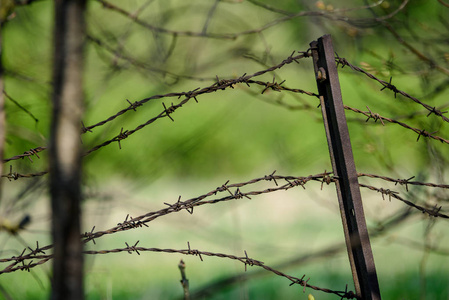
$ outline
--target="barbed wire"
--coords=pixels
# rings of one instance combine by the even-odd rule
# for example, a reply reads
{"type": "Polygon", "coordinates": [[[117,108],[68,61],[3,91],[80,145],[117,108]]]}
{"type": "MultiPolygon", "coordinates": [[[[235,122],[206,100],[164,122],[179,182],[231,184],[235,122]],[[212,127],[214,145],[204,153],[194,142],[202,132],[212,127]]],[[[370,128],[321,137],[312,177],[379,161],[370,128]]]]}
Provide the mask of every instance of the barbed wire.
{"type": "Polygon", "coordinates": [[[37,148],[33,148],[28,151],[26,151],[22,154],[14,156],[9,158],[3,159],[3,163],[8,162],[12,160],[22,159],[26,157],[28,157],[31,163],[32,162],[34,161],[31,158],[31,156],[36,155],[37,158],[40,158],[38,154],[38,153],[47,149],[47,147],[35,147],[37,148]]]}
{"type": "Polygon", "coordinates": [[[396,86],[392,84],[392,76],[388,82],[378,78],[374,75],[368,72],[361,68],[349,63],[347,59],[340,57],[336,54],[335,62],[337,62],[337,66],[340,65],[343,67],[348,66],[353,70],[364,74],[368,77],[378,82],[383,86],[381,90],[388,89],[394,92],[395,98],[397,94],[399,94],[419,104],[428,110],[429,112],[427,116],[434,114],[442,119],[446,122],[449,122],[449,118],[443,115],[446,111],[443,112],[432,106],[422,102],[418,99],[401,90],[399,90],[396,86]]]}
{"type": "MultiPolygon", "coordinates": [[[[382,116],[378,113],[375,113],[367,106],[368,111],[365,111],[345,105],[344,106],[345,109],[353,112],[361,114],[367,117],[366,122],[372,119],[376,122],[379,120],[384,127],[385,125],[384,121],[395,124],[399,125],[418,134],[417,140],[418,142],[421,136],[430,138],[439,141],[443,143],[449,144],[449,140],[434,134],[438,131],[433,132],[429,132],[423,129],[416,128],[409,125],[403,122],[390,118],[382,116]]],[[[319,98],[319,95],[309,92],[297,89],[284,88],[281,86],[282,82],[280,84],[274,83],[274,79],[272,83],[278,86],[277,91],[285,90],[294,92],[301,93],[319,98]]],[[[304,109],[304,106],[293,106],[287,103],[280,101],[270,101],[270,103],[276,104],[285,107],[289,109],[304,109]]],[[[267,84],[266,87],[262,93],[270,87],[267,84]]],[[[428,112],[427,116],[430,114],[428,112]]]]}
{"type": "MultiPolygon", "coordinates": [[[[146,223],[168,213],[185,209],[191,214],[193,213],[193,207],[196,206],[243,198],[251,199],[250,196],[282,190],[286,190],[293,187],[300,185],[304,188],[306,183],[311,180],[322,182],[321,189],[324,183],[329,184],[338,180],[331,176],[332,172],[323,173],[304,177],[284,176],[274,175],[275,171],[270,175],[248,181],[243,183],[229,184],[229,181],[212,191],[204,195],[181,202],[179,198],[175,204],[164,203],[173,209],[171,210],[166,208],[157,212],[151,212],[139,217],[128,220],[128,215],[123,223],[119,223],[116,227],[104,232],[91,233],[85,233],[84,236],[90,239],[94,239],[106,234],[110,234],[128,228],[147,226],[146,223]],[[273,180],[278,187],[277,180],[284,180],[288,182],[280,187],[267,189],[262,191],[253,191],[246,193],[242,193],[239,188],[247,185],[256,183],[263,180],[268,181],[273,180]],[[207,201],[202,200],[225,190],[229,191],[230,196],[218,199],[207,201]],[[238,187],[234,194],[228,189],[238,187]],[[140,221],[147,217],[148,219],[140,221]]],[[[400,197],[397,192],[388,189],[378,188],[362,184],[358,185],[381,193],[383,198],[387,194],[391,202],[391,196],[431,216],[438,217],[448,218],[448,216],[439,212],[442,207],[429,209],[422,207],[400,197]]],[[[411,181],[415,176],[405,179],[396,179],[389,177],[379,175],[363,173],[358,173],[358,177],[367,177],[380,179],[404,186],[408,192],[408,185],[416,185],[437,188],[449,189],[449,185],[415,181],[411,181]]],[[[33,174],[19,174],[16,172],[12,172],[12,166],[10,166],[10,173],[2,176],[7,178],[16,180],[23,177],[32,177],[46,175],[47,171],[33,174]]]]}
{"type": "MultiPolygon", "coordinates": [[[[196,95],[195,91],[178,93],[171,93],[163,95],[157,95],[132,103],[128,100],[130,106],[120,111],[106,119],[88,127],[82,126],[82,133],[90,132],[94,128],[105,124],[113,120],[119,116],[130,110],[134,110],[149,100],[178,96],[176,97],[186,96],[186,98],[177,105],[173,105],[167,108],[163,102],[164,109],[159,115],[138,126],[134,130],[128,131],[123,131],[123,127],[119,134],[113,138],[103,143],[92,148],[85,153],[85,156],[113,142],[118,142],[121,149],[120,141],[125,138],[155,121],[160,118],[168,117],[172,120],[170,113],[181,107],[191,99],[203,93],[207,93],[209,88],[214,88],[214,85],[201,89],[196,95]]],[[[368,111],[365,111],[344,105],[345,109],[364,115],[369,119],[365,120],[373,119],[376,123],[379,119],[383,126],[385,121],[397,124],[418,134],[417,142],[421,136],[437,140],[443,143],[449,144],[449,140],[435,135],[436,131],[431,133],[423,129],[415,128],[405,123],[386,117],[374,112],[367,106],[368,111]]],[[[266,82],[250,80],[245,81],[248,84],[256,84],[264,87],[262,94],[269,89],[276,91],[288,91],[296,93],[300,93],[318,98],[318,94],[300,89],[295,89],[282,86],[283,82],[277,83],[274,77],[272,82],[266,82]]],[[[38,153],[47,149],[47,147],[37,147],[18,155],[4,159],[3,162],[8,162],[12,160],[22,159],[27,156],[32,162],[31,156],[35,155],[39,158],[38,153]]],[[[228,85],[229,80],[219,80],[217,76],[217,82],[222,84],[215,87],[214,91],[221,90],[231,87],[237,82],[243,79],[234,79],[232,84],[228,85]]],[[[16,179],[22,177],[30,177],[43,175],[49,173],[47,171],[34,174],[22,175],[15,177],[7,177],[14,174],[1,175],[1,176],[16,179]]],[[[272,102],[287,107],[290,109],[295,108],[285,103],[279,102],[272,102]]]]}
{"type": "MultiPolygon", "coordinates": [[[[416,111],[405,114],[400,114],[393,118],[397,120],[402,119],[412,119],[418,116],[428,115],[428,111],[427,110],[423,110],[421,111],[416,111]]],[[[449,108],[449,103],[446,103],[441,105],[437,108],[440,110],[443,110],[449,108]]],[[[447,82],[448,84],[449,82],[449,81],[447,82]]]]}
{"type": "Polygon", "coordinates": [[[43,171],[35,173],[26,174],[22,174],[15,172],[12,171],[12,164],[10,167],[10,171],[8,174],[4,174],[0,176],[6,178],[10,181],[13,180],[17,180],[20,178],[29,178],[42,176],[48,174],[48,171],[43,171]]]}
{"type": "Polygon", "coordinates": [[[442,206],[438,206],[436,203],[432,208],[427,208],[416,204],[399,196],[399,192],[394,191],[389,189],[379,188],[369,185],[363,184],[359,184],[359,186],[365,188],[381,193],[382,195],[383,200],[385,200],[385,196],[388,196],[388,198],[391,202],[391,198],[394,198],[400,201],[401,201],[407,205],[416,209],[430,216],[435,217],[440,217],[444,219],[449,219],[449,215],[444,214],[440,212],[442,206]]]}
{"type": "Polygon", "coordinates": [[[367,118],[366,122],[373,118],[376,123],[379,119],[383,126],[385,121],[392,123],[397,124],[405,128],[413,131],[418,134],[417,140],[418,142],[421,136],[430,138],[439,141],[443,143],[449,144],[449,140],[435,135],[437,131],[433,132],[429,132],[423,129],[415,128],[403,122],[397,121],[397,120],[385,117],[377,113],[373,113],[369,107],[367,106],[368,111],[364,111],[344,105],[345,109],[361,114],[365,115],[367,118]]]}
{"type": "MultiPolygon", "coordinates": [[[[287,190],[301,186],[304,190],[306,184],[311,181],[321,182],[321,190],[326,183],[328,185],[338,180],[332,173],[326,171],[322,173],[304,177],[275,175],[275,171],[270,174],[244,182],[230,184],[229,180],[222,185],[207,193],[181,202],[181,195],[175,203],[163,203],[169,207],[155,211],[149,212],[134,218],[128,214],[124,221],[109,229],[95,232],[95,225],[90,232],[87,232],[81,235],[84,243],[91,241],[95,244],[95,240],[103,236],[142,227],[148,227],[148,223],[160,217],[183,210],[186,210],[189,214],[193,214],[194,207],[221,202],[246,198],[250,200],[252,196],[287,190]],[[239,188],[254,184],[259,182],[273,182],[276,187],[271,187],[260,190],[255,190],[247,192],[242,192],[239,188]],[[230,195],[209,200],[205,199],[224,192],[230,195]],[[278,181],[285,181],[282,186],[278,181]],[[235,188],[235,192],[230,190],[235,188]]],[[[41,247],[37,244],[35,249],[28,247],[30,253],[24,254],[27,249],[24,249],[21,255],[8,258],[0,259],[0,263],[5,262],[11,262],[10,265],[0,272],[0,274],[18,270],[29,269],[44,262],[24,264],[24,260],[41,259],[43,260],[48,259],[44,251],[51,249],[52,245],[41,247]],[[21,263],[21,266],[16,266],[21,263]]],[[[391,202],[391,197],[395,198],[416,209],[431,216],[448,219],[449,216],[440,212],[441,208],[436,206],[430,209],[417,205],[399,196],[397,192],[388,189],[378,188],[363,184],[358,184],[362,187],[382,193],[383,200],[386,194],[391,202]]],[[[402,182],[400,179],[396,182],[402,182]]]]}
{"type": "MultiPolygon", "coordinates": [[[[315,251],[306,253],[284,261],[277,264],[272,268],[277,269],[287,269],[302,265],[309,262],[321,259],[332,257],[347,249],[344,242],[337,242],[315,251]]],[[[191,294],[194,299],[200,299],[206,296],[214,293],[214,291],[221,290],[234,284],[239,283],[243,280],[248,280],[262,275],[263,270],[259,270],[248,273],[250,274],[243,273],[222,278],[197,289],[198,290],[191,291],[191,294]]],[[[372,241],[384,236],[394,228],[402,224],[415,214],[411,207],[406,207],[391,217],[386,217],[382,220],[377,221],[375,225],[369,230],[370,234],[370,240],[372,241]]]]}
{"type": "MultiPolygon", "coordinates": [[[[303,293],[307,287],[315,290],[337,295],[343,299],[355,299],[357,298],[354,292],[347,290],[347,284],[345,291],[337,291],[312,285],[308,283],[310,279],[304,280],[305,275],[300,278],[292,276],[268,266],[263,262],[249,257],[246,251],[244,251],[245,256],[238,256],[214,252],[202,251],[195,249],[191,249],[189,241],[188,244],[188,249],[179,249],[148,248],[137,246],[139,242],[138,240],[134,245],[131,246],[125,241],[126,247],[107,250],[87,250],[83,251],[83,254],[90,255],[107,254],[125,252],[131,254],[135,251],[139,256],[141,252],[176,253],[186,255],[191,255],[198,256],[202,262],[203,260],[203,256],[225,258],[238,261],[245,265],[245,271],[247,271],[247,266],[257,266],[262,268],[279,276],[286,278],[291,281],[290,286],[297,284],[303,286],[303,293]]],[[[0,274],[5,273],[14,272],[20,270],[29,272],[31,268],[42,264],[52,259],[54,254],[47,254],[41,249],[32,250],[30,247],[31,253],[25,256],[23,256],[25,249],[20,256],[11,258],[16,261],[0,272],[0,274]],[[25,261],[30,259],[40,260],[34,263],[33,260],[26,264],[25,261]],[[21,263],[21,265],[16,266],[16,265],[21,263]]],[[[6,261],[0,258],[0,262],[4,262],[6,261]]]]}
{"type": "MultiPolygon", "coordinates": [[[[384,127],[385,125],[384,121],[395,124],[399,125],[418,134],[417,140],[418,142],[421,136],[433,139],[439,141],[443,143],[449,144],[449,140],[444,138],[440,136],[434,135],[439,131],[430,132],[423,129],[416,128],[398,120],[382,116],[378,113],[375,113],[367,106],[368,111],[365,111],[345,105],[344,106],[345,109],[363,115],[368,118],[364,121],[367,122],[371,119],[373,119],[375,123],[379,120],[384,127]]],[[[284,107],[288,109],[296,110],[300,109],[301,110],[311,108],[307,106],[294,106],[285,102],[277,100],[272,100],[270,101],[264,101],[266,102],[284,107]]],[[[317,96],[314,94],[309,92],[303,91],[302,93],[306,94],[310,96],[317,96]]],[[[296,91],[300,93],[302,92],[294,89],[281,89],[284,90],[291,90],[294,92],[296,91]]]]}
{"type": "Polygon", "coordinates": [[[172,249],[152,248],[138,247],[139,240],[133,246],[129,246],[129,244],[125,243],[127,247],[108,250],[97,250],[99,251],[92,250],[84,251],[83,254],[104,254],[126,252],[130,254],[134,252],[140,255],[140,252],[152,252],[175,253],[186,255],[191,255],[198,256],[202,262],[203,260],[203,256],[225,258],[238,261],[245,265],[245,271],[247,271],[247,266],[257,266],[262,268],[279,276],[286,278],[291,281],[290,287],[291,285],[298,284],[304,287],[304,293],[306,287],[315,290],[337,295],[343,299],[355,299],[356,297],[355,293],[351,291],[347,291],[347,284],[345,291],[336,291],[312,285],[307,282],[311,279],[304,280],[305,275],[300,278],[289,275],[266,265],[264,262],[250,258],[245,250],[245,256],[238,256],[220,253],[202,251],[195,249],[191,249],[189,241],[188,244],[188,249],[172,249]]]}
{"type": "MultiPolygon", "coordinates": [[[[200,95],[214,92],[227,89],[228,88],[234,88],[235,85],[240,83],[251,84],[257,84],[265,87],[269,86],[269,88],[280,90],[285,89],[279,86],[281,85],[275,82],[270,83],[259,81],[252,81],[251,78],[256,77],[281,68],[285,65],[290,64],[294,62],[298,63],[298,59],[307,58],[311,56],[309,48],[307,51],[293,51],[291,55],[278,64],[266,69],[257,72],[251,75],[247,75],[245,74],[238,78],[221,80],[216,76],[217,81],[211,85],[203,88],[199,88],[186,92],[182,92],[170,93],[162,95],[157,95],[132,103],[128,100],[130,106],[120,111],[108,118],[93,125],[87,127],[82,130],[83,133],[91,130],[96,127],[103,125],[111,121],[130,110],[134,110],[151,100],[170,97],[185,98],[181,103],[183,104],[192,98],[197,101],[196,97],[200,95]],[[300,53],[295,56],[294,53],[300,53]]],[[[302,93],[316,97],[315,93],[300,90],[302,93]]],[[[289,89],[293,91],[295,89],[289,89]]]]}
{"type": "MultiPolygon", "coordinates": [[[[295,51],[286,59],[279,64],[247,76],[245,74],[239,78],[223,80],[216,77],[217,81],[212,85],[201,89],[200,88],[187,92],[170,93],[162,95],[157,95],[137,101],[133,103],[128,100],[129,106],[106,119],[95,124],[87,127],[82,124],[81,133],[91,132],[93,128],[103,125],[114,120],[121,115],[131,110],[136,111],[136,108],[151,100],[169,97],[186,97],[178,104],[167,107],[163,102],[164,110],[155,117],[131,130],[122,130],[118,135],[107,141],[92,148],[85,153],[85,156],[113,142],[118,142],[120,149],[121,147],[120,141],[126,138],[130,135],[154,122],[159,118],[168,117],[172,120],[174,119],[169,115],[193,98],[198,101],[196,97],[202,94],[223,90],[230,87],[233,88],[237,83],[256,84],[264,87],[262,93],[269,89],[277,91],[287,91],[305,94],[309,96],[318,97],[315,93],[299,89],[293,89],[282,86],[284,81],[280,83],[276,82],[274,77],[272,82],[266,82],[251,80],[251,78],[279,69],[285,65],[302,58],[310,56],[309,50],[303,52],[298,51],[299,55],[294,56],[295,51]]],[[[415,128],[405,123],[373,113],[368,107],[368,112],[347,106],[344,108],[368,117],[367,121],[372,118],[376,123],[379,119],[384,126],[384,121],[397,124],[418,134],[417,142],[421,136],[432,138],[449,145],[449,140],[435,135],[423,129],[415,128]]],[[[446,120],[446,118],[441,111],[424,103],[391,85],[391,79],[389,83],[379,79],[366,71],[349,63],[345,58],[341,58],[337,56],[336,61],[343,66],[348,66],[352,69],[363,73],[369,77],[378,81],[385,87],[392,89],[395,93],[400,93],[423,105],[426,109],[430,109],[429,116],[432,112],[446,120]]],[[[47,147],[38,147],[2,161],[5,162],[22,158],[27,157],[32,161],[31,156],[35,155],[39,158],[37,153],[45,150],[47,147]]],[[[46,171],[33,174],[26,174],[24,175],[11,173],[1,176],[16,179],[26,177],[40,176],[49,173],[46,171]],[[12,175],[21,175],[14,177],[12,175]]]]}
{"type": "Polygon", "coordinates": [[[264,86],[262,93],[268,89],[277,91],[286,90],[293,92],[305,94],[311,96],[318,97],[315,93],[310,92],[299,89],[293,89],[280,86],[284,82],[277,83],[274,78],[272,82],[255,81],[250,79],[256,77],[283,67],[285,65],[294,62],[298,63],[298,59],[310,57],[309,50],[302,52],[298,51],[299,55],[294,56],[296,50],[287,58],[283,60],[280,64],[273,66],[269,68],[250,75],[245,74],[238,78],[234,79],[226,79],[220,80],[217,75],[217,81],[213,84],[207,87],[202,88],[198,88],[189,92],[173,93],[162,95],[153,96],[133,103],[129,102],[130,106],[122,110],[110,117],[93,125],[83,128],[82,132],[84,133],[90,131],[94,128],[105,124],[113,120],[128,111],[133,110],[151,100],[168,97],[186,97],[176,105],[172,103],[171,106],[166,107],[165,103],[162,103],[164,109],[156,116],[132,130],[127,130],[123,131],[123,127],[119,134],[113,138],[93,147],[84,154],[87,155],[97,150],[114,142],[118,142],[121,149],[120,141],[126,138],[132,134],[151,124],[161,118],[167,117],[174,121],[174,119],[170,115],[192,99],[198,102],[197,97],[201,95],[227,89],[228,88],[234,88],[234,85],[241,83],[245,83],[249,88],[251,83],[264,86]]]}
{"type": "MultiPolygon", "coordinates": [[[[239,183],[229,184],[229,180],[224,184],[209,192],[200,196],[185,201],[181,201],[181,195],[178,199],[178,201],[172,204],[168,203],[163,203],[169,207],[156,211],[147,213],[135,218],[127,215],[124,221],[107,230],[94,232],[95,225],[90,232],[86,232],[80,236],[85,243],[91,241],[95,244],[95,240],[105,235],[137,228],[145,226],[148,227],[148,223],[158,218],[184,209],[193,215],[193,207],[244,198],[251,199],[250,196],[290,189],[299,186],[304,188],[308,181],[317,181],[322,182],[322,188],[324,183],[329,184],[335,181],[329,172],[303,177],[285,176],[275,175],[275,171],[269,175],[239,183]],[[241,192],[240,188],[249,185],[257,183],[262,181],[274,182],[275,187],[247,192],[241,192]],[[214,196],[223,192],[229,193],[229,195],[221,198],[205,201],[206,197],[214,196]],[[279,186],[277,180],[284,180],[286,184],[279,186]],[[231,188],[236,188],[235,192],[230,191],[231,188]]],[[[13,262],[13,264],[4,269],[0,274],[8,272],[16,265],[25,260],[40,258],[47,258],[46,256],[42,257],[34,255],[53,248],[52,244],[40,248],[37,242],[36,249],[28,248],[31,253],[24,255],[26,248],[19,257],[14,256],[10,258],[0,259],[0,262],[13,262]]]]}
{"type": "Polygon", "coordinates": [[[449,185],[445,184],[439,184],[424,182],[414,181],[410,181],[416,176],[413,176],[407,179],[396,179],[389,177],[379,175],[363,173],[358,173],[359,178],[360,177],[367,177],[379,179],[395,183],[395,185],[399,184],[400,185],[404,185],[407,191],[408,191],[408,185],[414,185],[432,187],[438,188],[449,189],[449,185]]]}
{"type": "Polygon", "coordinates": [[[305,185],[310,181],[320,181],[323,187],[324,183],[329,184],[336,180],[329,172],[304,177],[284,176],[276,175],[274,171],[272,174],[262,177],[239,183],[229,184],[229,180],[224,184],[207,193],[181,202],[181,195],[176,202],[172,204],[168,203],[163,203],[169,207],[154,212],[150,212],[135,218],[130,217],[127,215],[124,221],[116,226],[108,230],[86,233],[83,235],[85,242],[98,238],[104,235],[144,226],[148,223],[162,216],[175,212],[185,210],[192,215],[194,207],[221,202],[245,198],[250,200],[252,196],[290,189],[299,186],[305,189],[305,185]],[[273,181],[277,187],[275,187],[247,192],[242,192],[239,188],[249,185],[257,183],[262,181],[273,181]],[[223,192],[226,192],[230,195],[211,200],[204,200],[209,197],[223,192]],[[277,180],[283,180],[287,182],[279,187],[277,180]],[[232,188],[237,188],[233,193],[231,190],[232,188]]]}
{"type": "MultiPolygon", "coordinates": [[[[160,118],[167,117],[173,121],[173,118],[169,115],[192,99],[198,102],[197,97],[201,95],[231,88],[240,83],[244,83],[248,85],[253,84],[259,85],[264,87],[262,93],[269,89],[279,91],[283,90],[292,92],[305,94],[316,98],[318,94],[300,89],[295,89],[282,86],[284,82],[277,83],[274,77],[272,82],[267,82],[251,80],[251,78],[257,77],[273,71],[293,62],[298,63],[299,59],[311,57],[310,48],[306,51],[293,51],[291,55],[278,64],[250,75],[245,74],[238,78],[221,80],[216,76],[217,81],[211,85],[203,88],[199,88],[186,92],[178,92],[156,95],[138,101],[132,102],[128,100],[129,106],[121,110],[104,120],[87,127],[82,124],[81,131],[81,135],[91,131],[95,128],[104,125],[131,110],[136,111],[137,108],[152,100],[174,97],[180,98],[185,97],[181,102],[176,105],[173,104],[168,107],[163,102],[164,110],[155,117],[131,130],[123,130],[115,137],[103,143],[92,148],[85,153],[85,156],[113,142],[118,142],[121,148],[120,141],[139,130],[145,127],[160,118]]],[[[22,158],[27,157],[31,160],[30,156],[35,155],[39,158],[37,153],[46,150],[48,147],[38,147],[27,151],[23,154],[14,156],[3,160],[3,163],[22,158]]]]}
{"type": "MultiPolygon", "coordinates": [[[[272,174],[245,182],[233,184],[227,182],[209,193],[184,201],[179,197],[177,203],[163,203],[169,207],[155,212],[150,212],[136,218],[127,215],[124,221],[109,230],[94,232],[95,225],[90,232],[83,233],[82,238],[85,243],[92,241],[104,235],[144,226],[159,217],[184,209],[191,214],[196,206],[246,198],[250,200],[252,196],[288,189],[299,186],[304,187],[310,181],[320,181],[322,190],[324,183],[329,184],[339,179],[326,172],[305,177],[281,176],[272,174]],[[262,181],[273,181],[276,187],[246,192],[240,191],[241,187],[253,184],[262,181]],[[229,193],[227,196],[206,201],[207,197],[214,196],[222,192],[229,193]],[[283,181],[283,185],[278,185],[278,181],[283,181]]],[[[249,78],[261,75],[245,75],[231,80],[219,80],[209,87],[178,93],[170,93],[163,95],[158,95],[133,103],[127,100],[130,106],[105,120],[88,127],[82,125],[81,134],[88,132],[113,120],[130,110],[135,110],[149,100],[171,97],[185,98],[177,104],[166,105],[162,102],[163,110],[157,116],[131,130],[122,129],[118,135],[88,150],[85,156],[113,142],[118,142],[119,148],[123,139],[161,118],[167,117],[173,121],[172,114],[192,99],[198,102],[196,97],[200,95],[226,89],[240,83],[251,84],[256,84],[263,87],[262,94],[268,90],[279,91],[286,91],[305,94],[309,96],[318,97],[315,93],[302,90],[289,88],[282,86],[283,82],[277,83],[274,77],[272,82],[255,81],[249,78]]],[[[138,252],[160,252],[199,256],[202,262],[202,256],[219,257],[239,261],[245,265],[245,272],[248,266],[257,266],[291,281],[291,285],[298,284],[312,289],[334,294],[342,298],[353,299],[357,296],[351,291],[335,291],[314,286],[308,283],[309,279],[304,280],[305,275],[301,278],[291,276],[272,268],[257,260],[250,258],[245,250],[245,256],[238,256],[191,249],[188,242],[188,249],[168,249],[139,247],[137,242],[131,246],[126,243],[126,247],[107,250],[85,250],[83,254],[106,254],[124,252],[141,254],[138,252]]],[[[132,14],[104,0],[97,0],[105,7],[116,11],[132,19],[138,24],[156,32],[171,34],[175,37],[179,35],[201,37],[234,39],[241,35],[259,33],[275,25],[297,17],[306,16],[319,16],[344,21],[351,24],[357,24],[359,20],[323,12],[304,12],[293,14],[279,10],[285,17],[277,19],[258,28],[235,33],[225,34],[207,33],[208,18],[202,32],[176,31],[154,26],[139,19],[136,14],[132,14]]],[[[52,259],[53,255],[44,253],[54,246],[50,245],[40,248],[37,243],[35,250],[29,247],[30,253],[25,254],[26,248],[21,255],[7,259],[0,259],[0,262],[12,262],[0,274],[21,270],[27,271],[52,259]]],[[[429,111],[428,116],[434,114],[449,122],[443,111],[422,102],[418,99],[398,89],[391,83],[392,77],[388,82],[379,79],[362,69],[352,65],[337,55],[337,64],[341,64],[361,73],[377,81],[384,87],[380,90],[389,89],[394,92],[395,98],[398,93],[421,105],[429,111]]],[[[384,125],[384,121],[397,124],[418,134],[417,142],[421,136],[438,140],[443,143],[449,144],[448,140],[421,129],[414,128],[402,122],[373,113],[367,106],[368,112],[346,106],[345,109],[362,114],[370,120],[379,121],[384,125]]],[[[448,218],[449,216],[440,212],[442,207],[436,205],[432,208],[423,207],[402,198],[397,192],[364,184],[359,186],[381,193],[383,198],[388,195],[390,202],[392,197],[430,216],[448,218]]],[[[407,179],[396,179],[378,175],[359,173],[359,177],[363,176],[380,179],[402,185],[408,190],[408,185],[421,185],[429,187],[448,189],[449,185],[411,181],[414,177],[407,179]]],[[[33,154],[39,159],[39,152],[46,150],[46,147],[38,147],[2,161],[6,162],[27,157],[32,161],[33,154]]],[[[13,171],[10,165],[10,173],[0,176],[10,179],[8,180],[46,175],[47,171],[31,174],[20,174],[13,171]]],[[[404,8],[409,0],[405,0],[396,11],[384,17],[371,19],[363,19],[363,21],[380,22],[391,17],[404,8]]],[[[252,0],[249,2],[272,10],[268,6],[252,0]]],[[[183,76],[156,69],[154,71],[175,76],[183,76]]],[[[302,58],[309,56],[309,50],[303,52],[302,58]]],[[[292,54],[290,63],[297,60],[292,54]]],[[[365,8],[369,8],[379,4],[375,3],[365,8]]],[[[23,3],[34,2],[31,0],[25,1],[23,3]]],[[[428,59],[429,64],[434,62],[428,59]]],[[[418,57],[420,53],[414,52],[418,57]]]]}

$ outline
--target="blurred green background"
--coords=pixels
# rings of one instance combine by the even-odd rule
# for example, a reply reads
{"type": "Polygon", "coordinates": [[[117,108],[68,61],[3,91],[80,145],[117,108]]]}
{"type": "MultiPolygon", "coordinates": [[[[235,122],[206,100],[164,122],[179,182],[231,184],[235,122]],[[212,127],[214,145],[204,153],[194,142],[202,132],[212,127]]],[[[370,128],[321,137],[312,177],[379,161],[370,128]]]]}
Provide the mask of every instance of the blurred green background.
{"type": "MultiPolygon", "coordinates": [[[[151,30],[98,1],[89,1],[87,20],[85,83],[85,127],[106,119],[135,101],[155,95],[188,91],[212,85],[217,79],[230,79],[266,69],[281,62],[294,51],[307,51],[310,42],[325,34],[331,34],[336,52],[350,62],[393,84],[429,105],[446,110],[449,66],[447,7],[437,1],[244,1],[235,0],[207,1],[133,1],[107,1],[136,17],[140,22],[171,31],[151,30]],[[204,33],[202,37],[186,35],[182,32],[204,33]],[[411,47],[420,51],[427,60],[410,51],[411,47]],[[401,36],[401,41],[388,29],[389,25],[401,36]],[[220,38],[226,34],[234,34],[235,38],[220,38]]],[[[263,95],[261,86],[240,84],[234,88],[199,96],[172,114],[174,122],[164,117],[121,141],[121,150],[115,142],[84,158],[84,231],[103,230],[122,222],[128,214],[134,217],[164,208],[164,202],[174,203],[181,194],[183,201],[206,193],[227,182],[236,183],[271,174],[305,176],[331,170],[326,138],[317,99],[306,95],[268,90],[263,95]]],[[[298,189],[197,208],[192,216],[183,211],[156,220],[145,227],[101,238],[86,247],[96,250],[122,248],[137,241],[143,247],[186,249],[188,240],[194,249],[243,256],[246,249],[249,256],[273,267],[296,258],[317,253],[344,241],[334,186],[309,183],[306,190],[298,189]]],[[[407,206],[397,201],[382,200],[380,193],[362,190],[368,225],[372,234],[373,248],[383,299],[449,299],[447,232],[447,222],[413,211],[397,224],[391,221],[407,210],[407,206]]],[[[38,146],[46,146],[49,137],[51,81],[53,5],[52,1],[34,1],[27,5],[16,4],[14,14],[2,29],[7,121],[6,159],[38,146]]],[[[182,299],[178,261],[184,259],[192,293],[228,276],[242,275],[245,267],[240,263],[218,258],[183,257],[179,254],[145,253],[139,255],[126,253],[86,256],[86,299],[182,299]]],[[[395,124],[375,122],[347,110],[348,123],[357,168],[360,172],[439,183],[446,183],[448,145],[424,138],[395,124]]],[[[16,222],[29,213],[32,223],[17,235],[0,231],[1,258],[19,255],[24,247],[48,244],[50,216],[45,177],[8,182],[4,177],[0,219],[16,222]]],[[[379,114],[448,138],[447,124],[409,99],[386,90],[378,83],[346,67],[339,71],[344,104],[365,111],[369,108],[379,114]]],[[[340,298],[290,284],[288,280],[267,272],[255,273],[258,267],[248,267],[248,278],[202,295],[198,299],[306,299],[309,292],[318,300],[340,298]]],[[[300,278],[305,274],[311,284],[336,290],[353,289],[350,269],[343,245],[335,253],[282,267],[281,271],[300,278]]],[[[162,112],[163,106],[183,100],[175,97],[151,101],[81,136],[86,150],[118,135],[121,130],[131,130],[162,112]]],[[[49,296],[50,263],[28,271],[0,275],[0,297],[7,299],[41,299],[49,296]]],[[[306,58],[254,79],[268,82],[285,80],[283,86],[317,92],[311,58],[306,58]]],[[[361,177],[360,182],[399,191],[404,198],[427,207],[448,205],[448,190],[398,186],[361,177]]],[[[44,150],[37,158],[17,160],[4,164],[3,175],[10,170],[23,174],[40,172],[47,168],[47,154],[44,150]]],[[[262,189],[273,186],[267,183],[253,188],[262,189]]]]}

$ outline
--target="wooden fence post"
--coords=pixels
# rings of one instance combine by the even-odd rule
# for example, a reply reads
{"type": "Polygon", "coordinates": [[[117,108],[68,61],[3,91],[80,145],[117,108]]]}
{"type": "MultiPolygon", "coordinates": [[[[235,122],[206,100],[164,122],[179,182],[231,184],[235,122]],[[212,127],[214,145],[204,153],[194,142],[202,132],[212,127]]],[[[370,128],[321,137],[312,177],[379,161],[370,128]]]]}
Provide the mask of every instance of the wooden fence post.
{"type": "Polygon", "coordinates": [[[343,104],[331,36],[325,35],[317,40],[311,43],[313,60],[321,106],[333,171],[334,175],[337,179],[336,186],[348,254],[354,281],[356,294],[360,299],[373,300],[381,299],[377,276],[366,224],[358,181],[343,104]]]}

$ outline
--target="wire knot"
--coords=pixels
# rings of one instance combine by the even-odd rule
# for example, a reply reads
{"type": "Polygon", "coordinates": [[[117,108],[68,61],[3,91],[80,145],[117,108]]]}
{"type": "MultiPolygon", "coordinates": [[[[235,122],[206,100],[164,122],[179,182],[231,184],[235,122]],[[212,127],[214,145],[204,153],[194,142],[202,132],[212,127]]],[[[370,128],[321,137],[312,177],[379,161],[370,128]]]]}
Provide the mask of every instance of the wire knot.
{"type": "Polygon", "coordinates": [[[380,120],[383,126],[385,126],[385,125],[382,119],[382,115],[381,117],[378,113],[373,113],[368,106],[366,106],[369,112],[368,118],[367,118],[366,122],[368,122],[368,120],[372,118],[376,123],[378,119],[379,120],[380,120]]]}

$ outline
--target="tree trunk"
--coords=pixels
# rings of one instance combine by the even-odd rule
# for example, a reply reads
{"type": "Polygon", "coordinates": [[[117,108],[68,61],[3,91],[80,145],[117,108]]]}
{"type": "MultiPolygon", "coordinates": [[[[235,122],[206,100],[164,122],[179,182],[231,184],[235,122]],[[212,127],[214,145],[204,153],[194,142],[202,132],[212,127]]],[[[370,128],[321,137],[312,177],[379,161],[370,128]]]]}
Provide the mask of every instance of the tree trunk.
{"type": "MultiPolygon", "coordinates": [[[[2,176],[3,174],[4,143],[5,141],[6,131],[5,124],[6,126],[5,106],[4,108],[5,100],[4,92],[3,63],[3,46],[2,41],[3,43],[2,37],[3,21],[0,16],[0,161],[1,159],[0,172],[2,176]]],[[[2,179],[0,182],[0,201],[1,203],[2,191],[2,179]]]]}
{"type": "Polygon", "coordinates": [[[83,299],[83,258],[82,253],[83,247],[80,236],[81,211],[80,207],[81,197],[81,143],[80,136],[81,120],[83,112],[83,96],[82,77],[84,60],[83,53],[85,34],[84,12],[86,7],[86,0],[55,0],[54,51],[53,80],[53,109],[51,129],[50,154],[50,186],[52,213],[52,231],[54,247],[52,290],[51,299],[83,299]]]}

